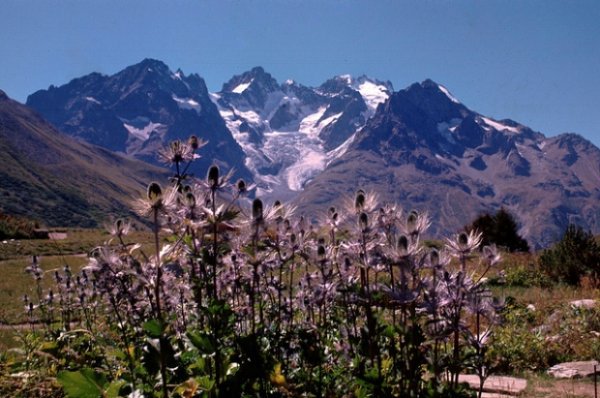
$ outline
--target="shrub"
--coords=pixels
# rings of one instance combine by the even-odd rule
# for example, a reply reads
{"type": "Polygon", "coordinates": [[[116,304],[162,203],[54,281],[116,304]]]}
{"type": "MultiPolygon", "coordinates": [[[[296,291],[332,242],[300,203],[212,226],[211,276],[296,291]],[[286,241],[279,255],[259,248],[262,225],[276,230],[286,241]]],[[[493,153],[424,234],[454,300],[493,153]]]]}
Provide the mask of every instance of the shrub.
{"type": "Polygon", "coordinates": [[[518,226],[514,217],[502,207],[496,214],[492,215],[486,213],[481,215],[470,225],[465,229],[470,230],[476,230],[482,233],[482,245],[489,245],[494,244],[510,252],[529,252],[529,246],[527,241],[518,234],[518,226]]]}
{"type": "Polygon", "coordinates": [[[0,240],[9,239],[28,239],[34,237],[34,230],[38,227],[37,223],[26,219],[5,214],[0,211],[0,240]]]}
{"type": "Polygon", "coordinates": [[[589,232],[585,232],[581,227],[569,224],[561,240],[553,247],[544,251],[540,257],[540,267],[554,280],[574,286],[579,285],[583,276],[587,276],[591,278],[592,282],[597,285],[600,280],[600,248],[593,235],[589,232]]]}

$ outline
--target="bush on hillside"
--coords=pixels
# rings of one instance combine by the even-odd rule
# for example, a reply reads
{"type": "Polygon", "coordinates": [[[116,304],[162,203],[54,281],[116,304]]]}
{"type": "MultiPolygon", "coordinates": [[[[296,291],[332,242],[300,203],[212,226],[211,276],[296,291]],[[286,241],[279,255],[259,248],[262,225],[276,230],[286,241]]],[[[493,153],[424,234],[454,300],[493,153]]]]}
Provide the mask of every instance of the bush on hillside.
{"type": "Polygon", "coordinates": [[[38,226],[35,222],[25,219],[5,214],[0,211],[0,240],[9,239],[28,239],[33,237],[34,231],[38,226]]]}
{"type": "Polygon", "coordinates": [[[569,225],[560,241],[550,249],[544,251],[540,257],[540,268],[555,280],[570,285],[576,286],[580,284],[582,277],[586,276],[590,278],[593,284],[597,285],[600,281],[600,247],[591,232],[586,232],[579,226],[569,225]]]}
{"type": "Polygon", "coordinates": [[[482,245],[487,245],[494,244],[505,249],[510,252],[529,252],[529,246],[527,241],[518,234],[518,224],[514,217],[502,207],[497,213],[493,215],[486,213],[481,215],[470,225],[465,229],[470,230],[476,230],[482,233],[482,245]]]}

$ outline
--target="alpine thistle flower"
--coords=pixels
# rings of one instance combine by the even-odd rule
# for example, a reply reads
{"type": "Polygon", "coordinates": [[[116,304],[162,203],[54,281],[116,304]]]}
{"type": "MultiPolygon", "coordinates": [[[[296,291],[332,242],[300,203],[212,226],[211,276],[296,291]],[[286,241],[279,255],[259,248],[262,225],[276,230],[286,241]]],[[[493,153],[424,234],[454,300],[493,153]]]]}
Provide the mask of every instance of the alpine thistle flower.
{"type": "MultiPolygon", "coordinates": [[[[192,151],[195,151],[201,148],[207,144],[208,142],[201,139],[198,139],[198,137],[194,135],[191,135],[188,140],[188,144],[192,151]]],[[[199,157],[197,154],[194,158],[199,157]]]]}
{"type": "Polygon", "coordinates": [[[472,229],[468,234],[465,232],[455,235],[454,239],[446,239],[446,246],[450,252],[452,254],[456,256],[465,256],[469,254],[479,247],[482,241],[482,234],[472,229]]]}
{"type": "Polygon", "coordinates": [[[430,225],[430,221],[427,213],[419,213],[414,210],[409,213],[406,222],[401,225],[401,229],[402,229],[404,233],[414,238],[420,236],[430,225]]]}
{"type": "Polygon", "coordinates": [[[159,151],[159,156],[164,163],[169,164],[177,164],[186,161],[190,161],[194,159],[193,149],[187,144],[179,140],[176,140],[171,142],[168,146],[159,151]]]}
{"type": "Polygon", "coordinates": [[[172,189],[164,193],[160,185],[157,182],[153,182],[148,185],[146,198],[137,200],[133,206],[136,212],[140,215],[146,217],[151,215],[155,212],[161,214],[167,214],[175,204],[177,191],[172,189]]]}

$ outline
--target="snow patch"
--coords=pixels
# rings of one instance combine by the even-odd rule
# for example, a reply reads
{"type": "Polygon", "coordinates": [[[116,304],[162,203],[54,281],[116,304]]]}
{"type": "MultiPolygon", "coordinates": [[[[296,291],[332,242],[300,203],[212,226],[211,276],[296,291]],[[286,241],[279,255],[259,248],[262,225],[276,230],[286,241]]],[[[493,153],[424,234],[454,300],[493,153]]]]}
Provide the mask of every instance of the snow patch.
{"type": "Polygon", "coordinates": [[[93,103],[100,105],[101,105],[101,102],[96,99],[93,97],[87,96],[89,97],[85,97],[85,101],[86,100],[93,103]]]}
{"type": "Polygon", "coordinates": [[[345,74],[338,76],[340,80],[342,80],[346,82],[346,84],[350,85],[352,82],[352,76],[349,74],[345,74]]]}
{"type": "Polygon", "coordinates": [[[202,108],[200,104],[198,102],[191,98],[180,98],[174,95],[173,94],[172,99],[178,104],[179,108],[186,109],[191,109],[200,112],[202,108]]]}
{"type": "Polygon", "coordinates": [[[233,89],[232,92],[235,93],[240,94],[242,93],[250,86],[254,79],[253,79],[249,81],[250,82],[240,84],[233,89]]]}
{"type": "Polygon", "coordinates": [[[481,120],[488,126],[498,131],[508,131],[514,133],[519,133],[519,132],[518,128],[506,125],[485,117],[481,117],[481,120]]]}
{"type": "Polygon", "coordinates": [[[438,85],[438,88],[453,102],[457,104],[460,104],[460,101],[453,96],[444,86],[440,85],[438,85]]]}
{"type": "Polygon", "coordinates": [[[307,181],[311,179],[325,168],[326,155],[321,151],[309,147],[300,149],[300,159],[286,170],[286,181],[290,190],[295,191],[301,191],[307,181]]]}
{"type": "Polygon", "coordinates": [[[326,111],[327,107],[320,107],[318,111],[303,118],[300,124],[299,128],[299,132],[308,136],[317,138],[320,131],[319,125],[323,123],[318,123],[326,111]]]}
{"type": "Polygon", "coordinates": [[[341,145],[327,153],[327,165],[328,165],[333,161],[338,158],[339,158],[345,154],[352,143],[355,139],[356,135],[356,133],[354,133],[343,143],[341,145]]]}
{"type": "Polygon", "coordinates": [[[155,123],[151,122],[141,128],[137,128],[130,124],[124,123],[123,125],[131,135],[135,137],[144,141],[147,140],[152,132],[160,129],[166,127],[166,126],[160,123],[155,123]]]}
{"type": "Polygon", "coordinates": [[[376,84],[368,80],[366,80],[358,86],[357,89],[365,101],[366,104],[369,109],[371,114],[374,113],[378,105],[386,101],[389,96],[389,92],[385,86],[376,84]]]}

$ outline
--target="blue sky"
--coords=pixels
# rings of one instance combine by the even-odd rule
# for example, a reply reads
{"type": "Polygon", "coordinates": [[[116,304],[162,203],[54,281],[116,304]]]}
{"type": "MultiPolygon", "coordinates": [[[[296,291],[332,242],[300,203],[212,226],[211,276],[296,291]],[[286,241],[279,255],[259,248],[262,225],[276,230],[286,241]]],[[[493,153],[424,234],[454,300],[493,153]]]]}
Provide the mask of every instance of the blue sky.
{"type": "Polygon", "coordinates": [[[147,57],[162,60],[174,70],[180,68],[187,74],[195,72],[205,79],[211,91],[217,91],[230,77],[260,64],[280,82],[289,78],[313,87],[338,74],[367,75],[392,82],[396,91],[428,77],[444,85],[469,108],[498,119],[511,118],[549,136],[568,131],[578,133],[600,146],[600,1],[506,0],[422,0],[416,1],[386,0],[210,0],[181,1],[3,0],[0,4],[0,88],[22,103],[29,94],[52,84],[59,85],[93,71],[112,74],[147,57]]]}

